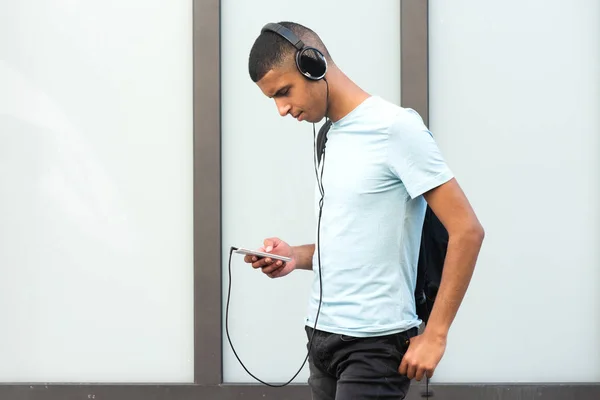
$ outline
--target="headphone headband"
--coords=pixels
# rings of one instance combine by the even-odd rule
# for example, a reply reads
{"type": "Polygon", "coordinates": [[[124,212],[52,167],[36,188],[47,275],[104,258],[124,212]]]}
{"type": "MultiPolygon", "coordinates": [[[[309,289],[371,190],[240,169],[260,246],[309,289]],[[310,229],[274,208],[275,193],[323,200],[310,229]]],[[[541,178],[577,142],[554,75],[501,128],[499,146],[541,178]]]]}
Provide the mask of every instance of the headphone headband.
{"type": "Polygon", "coordinates": [[[286,40],[296,48],[296,65],[301,74],[311,80],[319,80],[324,78],[327,71],[327,62],[323,54],[318,49],[305,45],[302,40],[289,29],[278,23],[267,23],[261,30],[261,34],[265,32],[273,32],[286,40]]]}
{"type": "Polygon", "coordinates": [[[304,47],[304,43],[289,29],[277,23],[268,23],[262,28],[261,33],[268,31],[273,32],[281,36],[290,42],[296,49],[300,50],[304,47]]]}

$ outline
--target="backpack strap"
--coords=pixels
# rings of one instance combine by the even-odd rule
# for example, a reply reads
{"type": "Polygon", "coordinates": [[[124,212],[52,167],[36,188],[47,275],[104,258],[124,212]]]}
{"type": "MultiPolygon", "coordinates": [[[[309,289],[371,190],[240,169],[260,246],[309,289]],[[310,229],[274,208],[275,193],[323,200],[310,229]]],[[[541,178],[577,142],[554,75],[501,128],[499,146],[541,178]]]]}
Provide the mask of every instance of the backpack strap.
{"type": "Polygon", "coordinates": [[[325,145],[327,140],[327,134],[332,124],[331,120],[327,119],[326,122],[319,130],[316,141],[317,150],[317,159],[320,164],[321,159],[325,149],[325,145]]]}

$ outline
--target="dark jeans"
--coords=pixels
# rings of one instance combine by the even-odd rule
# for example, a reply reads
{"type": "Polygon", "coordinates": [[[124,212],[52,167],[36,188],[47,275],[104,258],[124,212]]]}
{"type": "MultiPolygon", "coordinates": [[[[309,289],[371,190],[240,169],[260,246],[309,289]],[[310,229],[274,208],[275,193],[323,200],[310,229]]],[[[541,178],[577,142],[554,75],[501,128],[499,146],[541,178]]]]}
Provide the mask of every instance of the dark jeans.
{"type": "MultiPolygon", "coordinates": [[[[324,332],[319,330],[315,330],[312,346],[309,355],[309,362],[310,374],[308,381],[311,388],[313,400],[339,400],[404,399],[410,386],[410,380],[405,376],[399,374],[398,369],[408,346],[409,339],[417,334],[418,329],[414,328],[408,331],[390,335],[376,337],[360,338],[324,332]]],[[[309,342],[313,329],[307,326],[306,330],[309,342]]]]}

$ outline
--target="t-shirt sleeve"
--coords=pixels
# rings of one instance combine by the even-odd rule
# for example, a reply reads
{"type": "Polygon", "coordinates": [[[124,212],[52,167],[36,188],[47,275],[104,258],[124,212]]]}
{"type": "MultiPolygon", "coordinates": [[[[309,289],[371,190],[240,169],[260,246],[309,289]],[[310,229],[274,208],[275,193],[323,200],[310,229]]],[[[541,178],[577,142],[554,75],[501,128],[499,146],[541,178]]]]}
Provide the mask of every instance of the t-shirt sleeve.
{"type": "Polygon", "coordinates": [[[453,178],[453,174],[444,159],[432,135],[417,112],[411,109],[403,109],[396,117],[390,128],[388,141],[387,158],[389,167],[394,175],[402,181],[409,195],[414,198],[448,181],[453,178]]]}

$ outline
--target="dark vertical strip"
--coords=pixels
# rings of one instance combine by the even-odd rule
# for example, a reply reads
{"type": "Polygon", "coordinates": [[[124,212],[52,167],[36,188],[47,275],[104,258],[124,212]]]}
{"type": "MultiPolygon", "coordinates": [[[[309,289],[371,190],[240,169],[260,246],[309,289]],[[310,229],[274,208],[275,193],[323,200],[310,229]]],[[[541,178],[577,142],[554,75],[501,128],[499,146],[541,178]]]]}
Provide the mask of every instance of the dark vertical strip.
{"type": "MultiPolygon", "coordinates": [[[[429,122],[428,81],[428,58],[429,54],[428,43],[428,0],[401,0],[400,20],[401,26],[400,42],[401,56],[401,106],[415,109],[422,117],[427,126],[429,122]]],[[[417,398],[426,391],[426,386],[413,381],[408,397],[412,399],[417,398]]],[[[432,390],[430,386],[430,394],[432,390]]]]}
{"type": "Polygon", "coordinates": [[[428,0],[401,0],[401,106],[415,109],[422,117],[427,125],[429,120],[428,93],[428,0]]]}
{"type": "Polygon", "coordinates": [[[221,276],[221,150],[220,144],[221,132],[220,116],[221,112],[220,85],[220,0],[193,0],[193,66],[194,180],[194,346],[194,382],[203,385],[218,385],[222,383],[221,276]]]}

